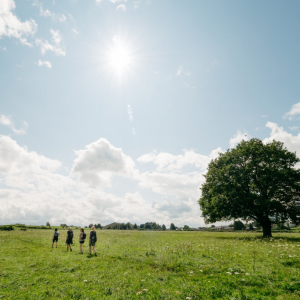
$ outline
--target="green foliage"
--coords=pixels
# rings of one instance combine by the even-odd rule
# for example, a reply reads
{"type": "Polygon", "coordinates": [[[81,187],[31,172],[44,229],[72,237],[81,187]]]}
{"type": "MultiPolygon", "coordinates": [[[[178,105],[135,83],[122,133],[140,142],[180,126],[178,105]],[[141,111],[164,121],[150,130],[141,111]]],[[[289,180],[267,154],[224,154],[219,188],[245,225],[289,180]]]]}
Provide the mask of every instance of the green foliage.
{"type": "Polygon", "coordinates": [[[245,229],[245,225],[239,220],[236,221],[235,220],[233,225],[235,226],[233,226],[234,230],[241,230],[245,229]]]}
{"type": "Polygon", "coordinates": [[[166,227],[163,223],[162,228],[162,230],[166,230],[166,227]]]}
{"type": "Polygon", "coordinates": [[[133,227],[135,229],[139,228],[138,227],[136,223],[135,223],[133,227]]]}
{"type": "Polygon", "coordinates": [[[211,225],[211,228],[215,228],[215,225],[211,225]]]}
{"type": "Polygon", "coordinates": [[[140,224],[140,229],[144,229],[145,227],[145,225],[144,224],[140,224]]]}
{"type": "MultiPolygon", "coordinates": [[[[99,230],[96,246],[98,257],[88,256],[88,243],[84,243],[83,248],[84,254],[80,256],[78,240],[74,238],[73,252],[66,252],[65,237],[59,237],[58,248],[51,249],[53,232],[42,230],[28,230],[24,232],[17,230],[8,232],[0,231],[0,299],[168,299],[203,299],[208,300],[225,299],[300,299],[299,280],[300,275],[299,252],[299,234],[287,233],[274,234],[274,238],[262,240],[261,235],[254,232],[232,232],[220,233],[216,232],[170,231],[165,232],[137,230],[119,231],[99,230]],[[254,267],[254,250],[256,258],[254,267]]],[[[80,230],[74,230],[74,237],[78,237],[80,230]]]]}
{"type": "Polygon", "coordinates": [[[10,231],[14,230],[14,229],[13,225],[0,225],[0,231],[10,231]]]}
{"type": "Polygon", "coordinates": [[[99,223],[95,225],[95,228],[98,229],[102,229],[102,227],[100,223],[99,223]]]}
{"type": "Polygon", "coordinates": [[[171,222],[170,229],[171,230],[176,230],[176,228],[174,224],[172,223],[171,222]]]}
{"type": "Polygon", "coordinates": [[[290,219],[297,225],[300,221],[300,208],[299,204],[300,194],[300,170],[294,167],[300,161],[296,154],[288,151],[281,142],[274,141],[264,145],[260,139],[251,139],[249,142],[243,141],[235,148],[227,150],[225,153],[220,153],[218,158],[211,161],[209,165],[207,174],[205,175],[206,181],[202,187],[202,196],[199,201],[200,206],[202,211],[202,215],[207,223],[213,223],[217,221],[237,219],[257,220],[263,228],[264,236],[271,236],[271,224],[279,221],[284,221],[290,219]]]}
{"type": "Polygon", "coordinates": [[[46,226],[51,227],[50,223],[48,222],[46,222],[46,226]]]}
{"type": "Polygon", "coordinates": [[[254,230],[253,225],[251,222],[249,225],[249,230],[254,230]]]}
{"type": "Polygon", "coordinates": [[[184,225],[183,230],[184,231],[189,231],[190,229],[191,228],[187,225],[184,225]]]}
{"type": "Polygon", "coordinates": [[[277,224],[277,225],[275,229],[276,230],[291,230],[289,226],[285,226],[284,223],[281,223],[277,224]]]}
{"type": "Polygon", "coordinates": [[[43,225],[40,226],[36,225],[29,225],[25,227],[28,229],[48,229],[49,231],[50,228],[43,225]]]}

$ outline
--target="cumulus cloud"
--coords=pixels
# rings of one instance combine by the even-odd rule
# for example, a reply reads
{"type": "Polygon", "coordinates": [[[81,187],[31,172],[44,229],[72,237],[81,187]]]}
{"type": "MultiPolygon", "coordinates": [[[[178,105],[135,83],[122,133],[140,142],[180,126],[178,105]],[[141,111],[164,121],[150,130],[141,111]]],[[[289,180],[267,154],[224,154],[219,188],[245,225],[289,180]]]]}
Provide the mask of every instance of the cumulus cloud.
{"type": "Polygon", "coordinates": [[[139,186],[145,188],[149,188],[155,193],[167,196],[173,196],[184,200],[192,197],[196,199],[200,196],[199,188],[201,183],[205,182],[204,181],[203,173],[198,172],[194,172],[183,174],[175,174],[154,172],[150,173],[146,172],[139,175],[139,186]]]}
{"type": "Polygon", "coordinates": [[[23,122],[23,127],[19,129],[16,129],[14,124],[10,116],[1,115],[0,118],[0,123],[3,125],[7,126],[13,130],[13,132],[14,132],[18,134],[26,134],[26,131],[28,127],[28,123],[27,122],[23,122]]]}
{"type": "Polygon", "coordinates": [[[43,56],[47,51],[51,51],[55,53],[58,56],[65,56],[65,52],[62,48],[60,44],[61,44],[62,38],[59,31],[60,30],[56,30],[50,29],[50,34],[51,34],[54,45],[49,43],[48,40],[46,40],[44,41],[40,39],[36,39],[35,42],[37,46],[40,46],[41,52],[43,56]]]}
{"type": "Polygon", "coordinates": [[[15,10],[16,6],[14,0],[0,0],[0,37],[3,36],[12,37],[17,39],[23,44],[31,47],[33,45],[27,41],[27,37],[34,34],[37,30],[37,26],[36,22],[32,19],[23,22],[15,15],[13,11],[15,10]]]}
{"type": "Polygon", "coordinates": [[[43,61],[39,60],[38,62],[38,66],[45,66],[49,68],[53,67],[52,66],[50,62],[48,61],[43,61]]]}
{"type": "Polygon", "coordinates": [[[0,172],[7,174],[18,174],[22,172],[32,172],[44,174],[46,170],[47,171],[54,171],[58,169],[61,165],[60,161],[50,159],[38,154],[35,152],[29,152],[27,148],[19,146],[16,141],[7,136],[1,135],[0,138],[0,172]]]}
{"type": "Polygon", "coordinates": [[[134,163],[132,159],[124,154],[121,149],[112,146],[106,139],[102,138],[97,141],[86,146],[87,149],[76,151],[77,158],[75,159],[72,174],[77,175],[80,181],[85,183],[94,188],[101,186],[110,186],[111,177],[114,175],[119,175],[127,177],[133,177],[135,171],[134,168],[134,163]]]}
{"type": "Polygon", "coordinates": [[[89,145],[83,150],[77,151],[77,157],[74,162],[72,173],[75,177],[65,176],[58,173],[62,165],[58,160],[48,158],[19,145],[8,136],[0,136],[0,202],[1,206],[0,215],[0,223],[8,223],[23,222],[27,224],[45,224],[46,220],[53,224],[63,223],[79,225],[86,225],[90,223],[96,223],[107,224],[114,221],[119,222],[135,222],[139,224],[149,221],[154,221],[167,224],[174,222],[178,225],[184,225],[184,223],[195,226],[203,224],[200,218],[200,211],[197,202],[200,194],[199,186],[204,179],[199,172],[193,172],[182,174],[161,173],[157,172],[139,174],[134,168],[134,161],[119,149],[110,144],[107,140],[101,139],[89,145]],[[139,191],[127,192],[122,196],[118,196],[105,192],[100,188],[94,189],[95,184],[103,186],[111,180],[112,175],[120,175],[138,181],[142,191],[148,189],[161,196],[155,197],[155,201],[146,201],[139,191]]]}
{"type": "Polygon", "coordinates": [[[300,114],[300,102],[298,103],[293,105],[290,111],[284,115],[284,118],[289,118],[287,119],[291,120],[296,116],[300,114]]]}
{"type": "Polygon", "coordinates": [[[296,135],[292,135],[292,134],[287,132],[283,129],[284,128],[279,126],[275,123],[269,122],[267,122],[266,127],[270,128],[271,130],[270,137],[264,139],[263,142],[266,143],[272,142],[274,140],[280,141],[284,143],[284,146],[288,148],[288,150],[293,152],[297,151],[299,157],[300,155],[300,134],[296,135]]]}
{"type": "Polygon", "coordinates": [[[193,166],[201,170],[206,170],[207,166],[210,161],[218,156],[218,153],[222,152],[221,148],[213,150],[209,156],[198,154],[193,150],[183,150],[184,154],[182,155],[173,155],[169,153],[163,153],[165,152],[158,153],[155,151],[142,155],[136,160],[141,163],[149,163],[151,162],[155,164],[157,168],[157,171],[162,172],[168,172],[177,171],[181,169],[186,166],[193,166]]]}
{"type": "Polygon", "coordinates": [[[234,137],[230,139],[230,148],[234,148],[237,144],[244,140],[247,141],[248,141],[248,135],[247,133],[243,133],[240,131],[239,130],[235,136],[234,134],[234,137]]]}

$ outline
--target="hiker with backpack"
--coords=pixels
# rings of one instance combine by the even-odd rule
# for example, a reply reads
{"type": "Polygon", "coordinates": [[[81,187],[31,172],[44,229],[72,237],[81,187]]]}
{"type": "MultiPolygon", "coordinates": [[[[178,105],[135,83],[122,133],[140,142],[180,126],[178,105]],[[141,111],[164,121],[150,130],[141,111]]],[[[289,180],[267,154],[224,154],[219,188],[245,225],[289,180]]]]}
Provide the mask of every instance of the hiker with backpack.
{"type": "Polygon", "coordinates": [[[95,226],[92,226],[90,234],[89,243],[89,252],[91,256],[91,248],[93,245],[93,250],[96,257],[97,255],[95,247],[95,244],[97,240],[97,234],[96,236],[95,226]]]}
{"type": "Polygon", "coordinates": [[[84,242],[86,238],[86,233],[85,233],[83,228],[81,228],[80,231],[79,237],[80,249],[80,253],[83,254],[83,252],[82,247],[84,242]]]}
{"type": "Polygon", "coordinates": [[[66,239],[67,249],[67,253],[70,247],[70,251],[72,251],[71,244],[73,244],[73,232],[71,228],[69,226],[68,229],[66,239]]]}
{"type": "Polygon", "coordinates": [[[57,247],[58,237],[60,234],[58,230],[56,229],[58,228],[56,228],[53,235],[53,239],[51,240],[53,240],[52,247],[52,249],[55,241],[56,243],[56,249],[57,247]]]}

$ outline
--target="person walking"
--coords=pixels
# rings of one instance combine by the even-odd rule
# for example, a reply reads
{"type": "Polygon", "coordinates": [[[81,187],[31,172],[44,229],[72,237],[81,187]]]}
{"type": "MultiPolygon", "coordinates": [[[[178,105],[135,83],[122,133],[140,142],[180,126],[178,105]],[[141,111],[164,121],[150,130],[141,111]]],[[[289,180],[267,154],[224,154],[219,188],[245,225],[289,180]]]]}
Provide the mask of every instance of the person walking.
{"type": "Polygon", "coordinates": [[[67,253],[70,247],[70,251],[72,251],[71,244],[73,244],[73,232],[71,228],[69,226],[68,229],[66,239],[67,249],[67,253]]]}
{"type": "Polygon", "coordinates": [[[83,227],[82,229],[81,227],[79,237],[80,249],[80,253],[83,254],[82,246],[83,246],[86,236],[86,232],[85,234],[83,227]]]}
{"type": "Polygon", "coordinates": [[[56,243],[56,249],[57,247],[58,237],[60,234],[58,230],[56,229],[58,228],[56,228],[53,235],[53,239],[51,240],[53,240],[52,247],[52,249],[55,241],[56,243]]]}
{"type": "Polygon", "coordinates": [[[95,244],[97,240],[97,234],[96,236],[95,226],[92,226],[89,239],[89,252],[91,256],[91,247],[93,247],[93,250],[96,257],[97,255],[95,247],[95,244]]]}

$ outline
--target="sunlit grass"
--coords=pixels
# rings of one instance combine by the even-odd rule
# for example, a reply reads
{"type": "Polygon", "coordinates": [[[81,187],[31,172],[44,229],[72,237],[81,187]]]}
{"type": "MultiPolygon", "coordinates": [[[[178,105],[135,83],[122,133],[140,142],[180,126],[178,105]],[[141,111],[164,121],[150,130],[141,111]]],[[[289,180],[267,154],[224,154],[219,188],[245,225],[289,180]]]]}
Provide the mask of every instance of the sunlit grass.
{"type": "MultiPolygon", "coordinates": [[[[300,246],[300,234],[276,234],[274,239],[261,239],[258,234],[252,233],[169,232],[120,231],[98,231],[98,240],[97,245],[98,257],[89,257],[87,243],[85,243],[83,256],[79,254],[79,245],[75,237],[73,252],[67,254],[64,242],[66,231],[62,230],[58,249],[51,249],[51,239],[53,232],[49,230],[35,230],[0,232],[0,299],[101,299],[105,298],[110,299],[300,299],[300,262],[299,258],[300,246]]],[[[73,236],[78,237],[79,232],[75,231],[73,236]]]]}

